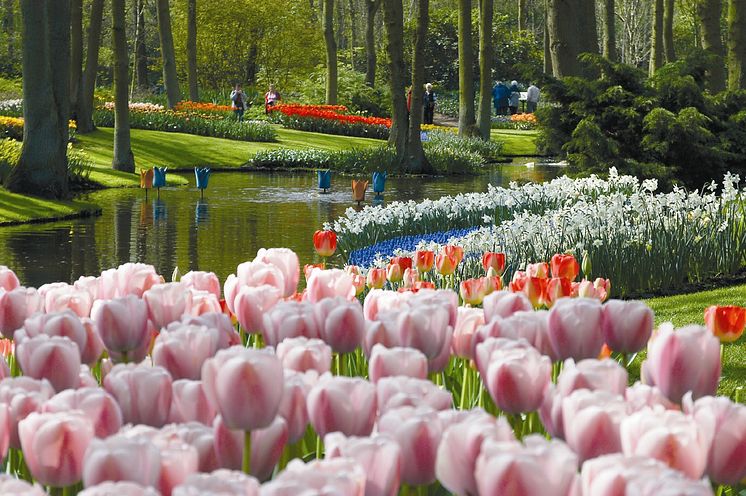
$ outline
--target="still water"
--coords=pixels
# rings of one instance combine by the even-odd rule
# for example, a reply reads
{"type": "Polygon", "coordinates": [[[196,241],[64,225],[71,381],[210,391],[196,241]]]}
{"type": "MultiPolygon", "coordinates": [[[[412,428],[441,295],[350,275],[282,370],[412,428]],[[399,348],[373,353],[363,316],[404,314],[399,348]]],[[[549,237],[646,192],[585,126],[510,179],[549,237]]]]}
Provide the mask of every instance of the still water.
{"type": "MultiPolygon", "coordinates": [[[[157,200],[154,190],[146,202],[142,189],[112,189],[83,194],[80,199],[96,202],[104,209],[100,217],[41,224],[0,227],[0,263],[14,269],[24,285],[35,286],[56,281],[71,282],[84,275],[98,275],[102,270],[127,262],[142,262],[151,264],[168,279],[177,265],[182,274],[190,270],[207,270],[215,272],[223,281],[241,262],[253,259],[258,249],[264,247],[288,247],[298,253],[302,264],[316,262],[311,239],[314,231],[356,205],[351,201],[350,178],[334,177],[330,194],[319,194],[314,173],[259,173],[231,172],[213,174],[203,200],[195,188],[193,175],[189,177],[190,187],[163,188],[157,200]]],[[[382,201],[432,199],[464,192],[485,192],[488,184],[506,185],[511,181],[543,181],[562,173],[557,167],[531,167],[501,166],[482,176],[463,178],[389,178],[382,201]]],[[[374,203],[370,189],[364,205],[374,203]]]]}

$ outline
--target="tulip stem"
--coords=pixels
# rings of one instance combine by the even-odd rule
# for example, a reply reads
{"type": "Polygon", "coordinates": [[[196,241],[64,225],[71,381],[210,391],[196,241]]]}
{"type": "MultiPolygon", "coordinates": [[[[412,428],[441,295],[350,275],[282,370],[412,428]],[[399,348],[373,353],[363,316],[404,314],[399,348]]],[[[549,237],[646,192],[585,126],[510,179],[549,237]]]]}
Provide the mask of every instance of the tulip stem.
{"type": "Polygon", "coordinates": [[[250,474],[251,445],[251,431],[247,430],[244,433],[244,448],[242,465],[242,469],[245,474],[250,474]]]}
{"type": "Polygon", "coordinates": [[[463,375],[461,396],[460,400],[459,409],[464,410],[466,403],[466,397],[468,393],[470,386],[470,377],[468,365],[464,359],[463,364],[463,375]]]}
{"type": "Polygon", "coordinates": [[[323,444],[320,435],[317,435],[316,444],[316,459],[319,460],[322,458],[323,452],[323,444]]]}

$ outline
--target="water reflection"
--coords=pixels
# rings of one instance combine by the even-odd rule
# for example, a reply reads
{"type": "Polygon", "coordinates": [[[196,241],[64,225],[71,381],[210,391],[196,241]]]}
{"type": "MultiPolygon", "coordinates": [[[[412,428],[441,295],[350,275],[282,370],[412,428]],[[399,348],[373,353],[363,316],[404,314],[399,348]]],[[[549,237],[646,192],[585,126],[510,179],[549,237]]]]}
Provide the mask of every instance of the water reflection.
{"type": "MultiPolygon", "coordinates": [[[[53,281],[73,281],[82,275],[96,275],[102,270],[122,263],[139,261],[152,264],[167,278],[177,265],[182,272],[201,269],[215,271],[222,280],[235,270],[237,264],[252,258],[260,247],[288,247],[298,252],[302,263],[316,262],[310,237],[323,223],[337,218],[349,207],[357,208],[351,197],[348,178],[336,178],[329,193],[323,194],[317,188],[317,177],[312,173],[280,174],[221,173],[211,176],[209,200],[200,198],[194,188],[194,176],[190,174],[191,188],[163,188],[159,198],[152,195],[148,199],[137,189],[102,190],[85,195],[84,199],[95,201],[104,207],[100,217],[52,223],[0,228],[0,263],[12,267],[26,285],[36,286],[53,281]]],[[[372,193],[362,205],[385,203],[397,200],[418,200],[463,192],[486,191],[488,183],[506,185],[511,181],[540,181],[558,174],[559,169],[514,167],[504,166],[479,177],[457,178],[388,178],[385,194],[377,198],[372,193]]]]}

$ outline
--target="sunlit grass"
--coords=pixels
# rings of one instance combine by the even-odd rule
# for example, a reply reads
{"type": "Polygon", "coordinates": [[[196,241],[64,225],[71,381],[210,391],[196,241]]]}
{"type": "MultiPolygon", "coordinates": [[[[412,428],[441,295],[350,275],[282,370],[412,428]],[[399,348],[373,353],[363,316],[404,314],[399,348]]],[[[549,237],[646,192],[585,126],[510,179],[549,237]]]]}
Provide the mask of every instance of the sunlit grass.
{"type": "Polygon", "coordinates": [[[537,154],[536,143],[538,132],[534,130],[491,129],[491,139],[504,142],[503,153],[506,156],[531,156],[537,154]]]}
{"type": "Polygon", "coordinates": [[[98,206],[89,203],[78,201],[55,201],[16,194],[0,189],[0,225],[25,222],[57,219],[82,214],[91,214],[99,210],[98,206]]]}

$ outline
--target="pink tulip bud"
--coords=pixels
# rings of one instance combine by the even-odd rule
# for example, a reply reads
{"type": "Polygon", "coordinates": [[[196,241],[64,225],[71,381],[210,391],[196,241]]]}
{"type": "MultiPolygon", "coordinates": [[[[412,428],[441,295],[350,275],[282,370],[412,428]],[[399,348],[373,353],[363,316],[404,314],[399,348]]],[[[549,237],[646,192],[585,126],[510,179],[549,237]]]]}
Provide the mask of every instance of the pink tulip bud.
{"type": "Polygon", "coordinates": [[[263,248],[258,251],[254,262],[259,261],[273,265],[281,271],[284,277],[285,285],[283,291],[283,296],[286,297],[292,296],[296,291],[298,285],[300,274],[300,264],[297,254],[291,250],[286,248],[275,248],[265,249],[263,248]]]}
{"type": "Polygon", "coordinates": [[[8,452],[10,441],[11,432],[10,411],[8,405],[5,403],[0,403],[0,460],[4,460],[8,452]]]}
{"type": "Polygon", "coordinates": [[[299,372],[305,372],[312,369],[320,374],[331,371],[332,349],[325,343],[319,339],[308,339],[304,337],[298,337],[296,338],[288,338],[279,343],[276,348],[276,354],[285,369],[290,369],[299,372]]]}
{"type": "Polygon", "coordinates": [[[199,473],[190,475],[184,482],[173,490],[172,496],[232,495],[249,496],[259,496],[259,482],[255,478],[242,473],[242,472],[220,469],[208,474],[206,473],[199,473]]]}
{"type": "Polygon", "coordinates": [[[209,292],[188,288],[186,296],[186,305],[185,314],[193,316],[198,316],[207,313],[218,313],[222,311],[222,309],[219,298],[209,292]]]}
{"type": "Polygon", "coordinates": [[[172,400],[169,417],[169,422],[174,423],[197,422],[211,426],[217,413],[213,404],[209,401],[205,392],[201,381],[196,381],[181,379],[173,382],[172,389],[172,400]]]}
{"type": "Polygon", "coordinates": [[[94,436],[94,428],[92,422],[81,412],[72,411],[61,413],[32,413],[19,423],[18,430],[25,461],[34,479],[45,485],[60,487],[71,486],[82,479],[83,459],[87,448],[94,436]]]}
{"type": "Polygon", "coordinates": [[[453,399],[450,392],[434,384],[428,380],[397,376],[379,379],[376,386],[377,401],[379,412],[383,413],[390,410],[405,406],[418,407],[428,407],[434,410],[444,410],[452,408],[453,399]]]}
{"type": "Polygon", "coordinates": [[[496,291],[484,297],[483,305],[485,322],[490,322],[496,316],[505,318],[519,311],[533,311],[533,306],[527,297],[522,293],[513,293],[509,291],[496,291]]]}
{"type": "Polygon", "coordinates": [[[626,404],[622,396],[612,394],[605,391],[591,391],[582,389],[574,392],[562,400],[562,412],[564,424],[564,437],[567,443],[578,456],[581,462],[601,455],[619,452],[621,448],[619,429],[622,421],[626,415],[626,404]]]}
{"type": "Polygon", "coordinates": [[[612,350],[623,353],[636,353],[645,347],[652,333],[654,320],[653,311],[644,302],[633,301],[610,300],[603,305],[602,316],[602,328],[605,342],[612,350]]]}
{"type": "Polygon", "coordinates": [[[709,442],[706,432],[698,425],[695,419],[676,411],[659,409],[653,410],[647,409],[631,414],[622,421],[620,432],[623,453],[627,456],[645,456],[657,459],[693,479],[701,478],[707,465],[709,442]]]}
{"type": "Polygon", "coordinates": [[[42,300],[36,289],[31,288],[18,287],[10,291],[0,289],[0,334],[7,338],[12,339],[15,331],[23,326],[25,320],[36,312],[43,309],[42,300]]]}
{"type": "Polygon", "coordinates": [[[647,385],[637,382],[632,386],[628,387],[625,391],[624,395],[627,402],[629,412],[632,413],[647,408],[654,408],[658,406],[668,409],[678,409],[679,407],[666,398],[663,394],[657,387],[647,385]]]}
{"type": "Polygon", "coordinates": [[[108,300],[98,300],[94,303],[91,314],[93,319],[96,323],[101,338],[112,359],[116,362],[141,362],[147,354],[150,341],[150,336],[148,324],[148,312],[146,303],[134,296],[127,297],[108,300]]]}
{"type": "Polygon", "coordinates": [[[172,398],[172,378],[163,367],[154,367],[140,366],[133,364],[121,364],[115,366],[106,376],[103,382],[104,387],[117,401],[121,407],[124,423],[141,424],[157,427],[165,425],[169,416],[172,398]]]}
{"type": "Polygon", "coordinates": [[[604,339],[601,330],[602,305],[596,300],[586,298],[570,299],[560,299],[550,311],[548,329],[550,342],[556,356],[560,359],[573,358],[577,360],[585,358],[596,358],[599,354],[604,343],[604,339]]]}
{"type": "Polygon", "coordinates": [[[206,291],[219,299],[221,295],[221,286],[218,278],[213,272],[191,271],[182,276],[179,282],[188,288],[191,288],[200,291],[206,291]]]}
{"type": "Polygon", "coordinates": [[[265,285],[272,286],[278,290],[281,295],[284,294],[286,285],[284,274],[280,268],[272,264],[259,261],[245,262],[237,267],[236,275],[230,274],[224,283],[224,294],[227,306],[235,315],[236,311],[234,305],[235,299],[243,286],[258,287],[265,285]]]}
{"type": "Polygon", "coordinates": [[[202,366],[207,359],[213,357],[219,349],[221,338],[219,330],[205,326],[181,325],[171,325],[160,332],[155,340],[152,352],[153,364],[164,368],[169,372],[173,379],[187,379],[196,380],[200,378],[202,366]]]}
{"type": "Polygon", "coordinates": [[[427,357],[418,350],[411,348],[404,348],[400,347],[388,348],[377,344],[373,346],[369,362],[369,375],[371,382],[376,383],[385,377],[404,376],[425,380],[427,377],[427,357]]]}
{"type": "Polygon", "coordinates": [[[81,320],[76,314],[69,310],[47,314],[37,313],[25,320],[23,328],[25,335],[18,336],[15,340],[19,341],[26,337],[34,337],[44,334],[50,336],[54,336],[67,337],[76,344],[81,352],[86,349],[87,343],[87,333],[81,320]]]}
{"type": "Polygon", "coordinates": [[[645,383],[657,386],[671,401],[679,403],[686,392],[692,391],[695,399],[716,393],[721,371],[720,342],[705,327],[692,325],[674,331],[672,324],[662,324],[649,342],[647,358],[642,365],[641,374],[645,383]],[[689,365],[697,363],[696,368],[689,365]]]}
{"type": "Polygon", "coordinates": [[[95,437],[105,438],[118,432],[123,423],[121,410],[115,399],[102,389],[95,387],[90,387],[73,390],[66,390],[59,393],[47,401],[42,407],[42,411],[46,413],[63,413],[73,410],[81,410],[93,424],[95,437]]]}
{"type": "Polygon", "coordinates": [[[410,301],[415,295],[415,293],[409,292],[399,292],[376,289],[372,289],[366,296],[363,305],[363,311],[365,319],[369,321],[373,321],[378,319],[378,313],[408,307],[410,301]]]}
{"type": "MultiPolygon", "coordinates": [[[[270,477],[275,466],[278,462],[288,439],[288,431],[287,424],[284,419],[277,416],[268,427],[251,431],[251,465],[250,470],[251,474],[261,480],[265,480],[270,477]]],[[[220,465],[224,468],[236,470],[241,468],[244,449],[244,433],[237,430],[231,430],[226,426],[221,417],[217,417],[215,423],[215,447],[220,465]]]]}
{"type": "Polygon", "coordinates": [[[411,347],[420,350],[430,359],[437,357],[441,354],[446,342],[450,348],[452,329],[449,325],[450,316],[447,309],[434,305],[419,305],[409,308],[389,311],[378,315],[379,320],[385,322],[386,327],[390,330],[394,339],[393,346],[411,347]]]}
{"type": "Polygon", "coordinates": [[[363,469],[355,460],[348,458],[335,458],[327,460],[316,460],[305,464],[297,459],[290,462],[285,470],[280,473],[272,482],[263,485],[261,489],[261,496],[290,496],[303,494],[326,495],[364,496],[366,489],[366,475],[363,469]]]}
{"type": "Polygon", "coordinates": [[[188,476],[197,472],[199,465],[199,455],[196,447],[185,442],[175,430],[175,428],[161,430],[150,436],[146,435],[160,452],[161,469],[157,487],[161,494],[170,496],[173,488],[181,484],[188,476]]]}
{"type": "Polygon", "coordinates": [[[590,359],[582,360],[576,364],[573,359],[567,359],[557,381],[558,392],[563,396],[568,396],[574,391],[579,389],[602,390],[618,395],[624,395],[627,385],[628,375],[626,369],[613,360],[604,360],[590,359]]]}
{"type": "Polygon", "coordinates": [[[99,333],[95,322],[89,318],[82,318],[81,320],[86,336],[86,342],[85,346],[81,351],[81,362],[88,365],[93,365],[99,361],[104,349],[104,345],[99,333]]]}
{"type": "Polygon", "coordinates": [[[159,448],[148,439],[116,435],[103,440],[94,439],[85,454],[83,474],[84,486],[88,488],[109,481],[126,481],[145,486],[156,487],[161,474],[161,457],[159,448]]]}
{"type": "Polygon", "coordinates": [[[254,333],[263,330],[263,316],[277,304],[280,299],[282,294],[277,288],[267,285],[255,287],[242,287],[235,298],[233,306],[235,310],[234,311],[242,328],[248,333],[254,333]]]}
{"type": "Polygon", "coordinates": [[[188,289],[184,284],[173,282],[153,286],[143,294],[143,301],[147,304],[148,312],[148,316],[156,329],[160,329],[166,326],[172,322],[178,321],[187,311],[187,301],[188,289]]]}
{"type": "Polygon", "coordinates": [[[342,433],[337,432],[325,435],[324,442],[326,459],[345,457],[355,460],[363,469],[366,475],[365,496],[396,496],[399,492],[401,465],[401,449],[395,441],[385,436],[365,437],[345,437],[342,433]]]}
{"type": "Polygon", "coordinates": [[[315,372],[300,373],[292,370],[285,370],[284,390],[278,413],[278,415],[285,419],[288,425],[288,442],[293,444],[297,442],[304,436],[309,422],[306,398],[309,391],[318,378],[315,372]]]}
{"type": "Polygon", "coordinates": [[[44,294],[44,305],[46,313],[61,312],[67,310],[71,311],[81,318],[89,316],[93,302],[93,298],[88,291],[81,289],[77,289],[73,286],[69,285],[64,285],[66,286],[54,288],[44,294]]]}
{"type": "Polygon", "coordinates": [[[199,316],[185,316],[180,323],[173,323],[166,328],[169,330],[173,327],[184,325],[206,326],[213,329],[217,329],[219,337],[218,348],[223,349],[240,343],[240,336],[236,331],[229,317],[223,313],[207,313],[199,316]]]}
{"type": "Polygon", "coordinates": [[[283,373],[282,364],[275,355],[265,351],[261,351],[235,346],[218,352],[215,357],[206,361],[202,369],[203,386],[208,397],[222,417],[227,426],[232,429],[251,431],[269,426],[277,414],[282,395],[283,373]]]}
{"type": "Polygon", "coordinates": [[[32,485],[25,481],[18,479],[14,476],[7,474],[0,474],[0,494],[11,496],[45,496],[48,494],[37,484],[32,485]]]}
{"type": "Polygon", "coordinates": [[[57,392],[77,387],[79,380],[79,374],[81,365],[79,349],[74,342],[65,337],[55,336],[51,337],[43,334],[32,338],[26,339],[16,348],[16,357],[25,375],[38,379],[48,379],[57,392]]]}
{"type": "Polygon", "coordinates": [[[160,496],[160,494],[156,489],[149,487],[144,487],[138,484],[131,482],[106,482],[90,487],[79,493],[79,496],[110,496],[114,495],[121,496],[160,496]]]}
{"type": "Polygon", "coordinates": [[[322,299],[313,305],[314,316],[318,327],[320,338],[328,344],[335,351],[339,353],[348,353],[354,351],[362,342],[365,326],[365,322],[362,307],[358,301],[349,301],[340,297],[322,299]]]}
{"type": "Polygon", "coordinates": [[[373,428],[376,416],[376,388],[374,384],[359,378],[342,377],[325,374],[309,392],[307,396],[307,405],[310,423],[318,435],[323,436],[331,432],[339,431],[348,436],[362,436],[369,435],[373,428]]]}
{"type": "Polygon", "coordinates": [[[264,342],[269,346],[276,346],[285,339],[290,338],[303,337],[310,338],[319,338],[318,326],[313,314],[313,305],[308,302],[285,301],[279,303],[270,309],[263,317],[262,334],[264,338],[264,342]]]}
{"type": "Polygon", "coordinates": [[[525,340],[512,341],[502,338],[490,338],[476,347],[475,360],[485,385],[496,405],[503,410],[510,413],[532,412],[538,409],[542,403],[544,389],[550,383],[552,365],[548,357],[542,355],[525,340]]]}
{"type": "Polygon", "coordinates": [[[341,269],[326,269],[328,270],[314,269],[308,280],[306,293],[308,301],[315,303],[327,298],[340,297],[350,301],[355,298],[356,290],[353,284],[352,276],[341,269]]]}
{"type": "Polygon", "coordinates": [[[474,342],[474,338],[477,331],[484,323],[484,314],[483,309],[459,307],[458,312],[458,316],[451,344],[451,350],[454,355],[464,358],[472,359],[475,346],[474,342]]]}
{"type": "Polygon", "coordinates": [[[11,291],[15,289],[20,286],[20,282],[18,278],[14,272],[6,266],[2,265],[0,268],[0,289],[7,291],[11,291]]]}
{"type": "Polygon", "coordinates": [[[8,404],[9,410],[10,438],[10,447],[17,449],[21,448],[18,432],[18,423],[31,413],[40,411],[43,404],[56,393],[49,381],[33,379],[29,377],[16,377],[0,380],[0,403],[8,404]]]}

